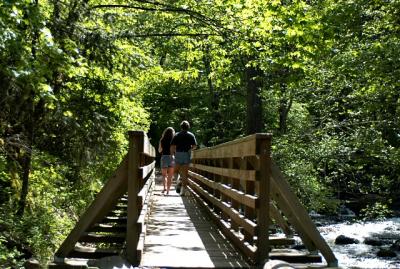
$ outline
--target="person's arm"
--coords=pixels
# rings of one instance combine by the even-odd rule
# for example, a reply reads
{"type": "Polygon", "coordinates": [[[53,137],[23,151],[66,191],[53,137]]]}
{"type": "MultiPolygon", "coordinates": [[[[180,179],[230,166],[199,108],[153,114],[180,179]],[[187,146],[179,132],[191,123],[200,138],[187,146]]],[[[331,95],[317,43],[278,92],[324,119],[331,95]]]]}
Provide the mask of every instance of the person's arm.
{"type": "Polygon", "coordinates": [[[176,151],[176,135],[172,138],[170,146],[170,153],[171,155],[175,155],[176,151]]]}
{"type": "Polygon", "coordinates": [[[162,152],[162,149],[161,140],[159,142],[158,151],[161,155],[162,152]]]}
{"type": "Polygon", "coordinates": [[[197,141],[194,135],[193,134],[193,139],[192,143],[193,143],[191,146],[191,150],[195,150],[197,147],[197,141]]]}

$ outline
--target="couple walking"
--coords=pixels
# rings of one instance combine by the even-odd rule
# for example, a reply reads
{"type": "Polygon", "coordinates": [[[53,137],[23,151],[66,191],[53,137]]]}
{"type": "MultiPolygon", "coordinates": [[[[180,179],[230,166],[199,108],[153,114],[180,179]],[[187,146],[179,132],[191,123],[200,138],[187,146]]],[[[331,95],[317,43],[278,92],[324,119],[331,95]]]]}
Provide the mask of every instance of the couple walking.
{"type": "Polygon", "coordinates": [[[174,128],[169,127],[164,130],[159,142],[158,150],[161,155],[161,166],[163,181],[163,190],[168,196],[174,173],[179,174],[181,179],[182,184],[179,195],[184,196],[187,183],[188,170],[191,159],[191,153],[190,151],[196,149],[197,143],[194,133],[189,132],[190,126],[189,121],[182,121],[180,125],[181,131],[175,134],[174,128]]]}

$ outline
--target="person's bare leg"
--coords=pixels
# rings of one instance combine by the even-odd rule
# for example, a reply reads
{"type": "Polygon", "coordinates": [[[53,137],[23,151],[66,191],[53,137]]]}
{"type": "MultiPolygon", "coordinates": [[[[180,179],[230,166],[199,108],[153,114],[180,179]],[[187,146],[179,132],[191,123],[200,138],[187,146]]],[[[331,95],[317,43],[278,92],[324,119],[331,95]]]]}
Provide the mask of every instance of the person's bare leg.
{"type": "Polygon", "coordinates": [[[168,169],[167,178],[167,188],[166,193],[169,194],[169,192],[172,182],[172,178],[174,174],[174,169],[173,167],[169,167],[168,169]]]}
{"type": "Polygon", "coordinates": [[[162,193],[164,193],[166,191],[167,179],[167,168],[162,168],[162,175],[163,189],[162,193]]]}
{"type": "Polygon", "coordinates": [[[181,166],[178,164],[176,164],[174,170],[174,177],[176,184],[178,184],[178,180],[180,177],[181,170],[181,166]]]}
{"type": "Polygon", "coordinates": [[[188,170],[189,166],[187,165],[182,165],[181,168],[181,174],[182,180],[181,178],[182,186],[182,193],[180,194],[185,195],[185,190],[186,192],[188,181],[187,183],[188,174],[188,170]]]}
{"type": "Polygon", "coordinates": [[[188,165],[182,165],[181,172],[182,170],[182,180],[183,180],[182,182],[183,186],[187,187],[185,186],[187,185],[188,171],[188,165]]]}

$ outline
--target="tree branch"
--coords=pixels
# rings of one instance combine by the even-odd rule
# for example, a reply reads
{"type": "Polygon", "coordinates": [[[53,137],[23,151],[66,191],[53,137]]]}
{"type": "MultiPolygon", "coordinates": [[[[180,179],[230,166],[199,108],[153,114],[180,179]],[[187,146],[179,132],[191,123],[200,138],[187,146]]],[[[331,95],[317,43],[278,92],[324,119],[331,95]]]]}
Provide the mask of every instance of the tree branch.
{"type": "Polygon", "coordinates": [[[134,1],[143,4],[153,5],[154,7],[139,6],[135,5],[117,4],[105,4],[92,6],[90,9],[114,8],[136,9],[139,10],[159,12],[168,12],[183,13],[192,17],[199,21],[203,22],[204,24],[212,26],[216,28],[221,28],[221,23],[202,14],[196,11],[184,8],[178,8],[173,6],[160,3],[155,1],[139,0],[134,1]]]}
{"type": "Polygon", "coordinates": [[[214,36],[217,34],[203,33],[158,33],[140,34],[131,34],[127,33],[129,34],[121,34],[120,37],[126,37],[124,38],[131,37],[129,38],[145,37],[143,38],[150,37],[167,37],[180,36],[199,37],[203,37],[214,36]]]}

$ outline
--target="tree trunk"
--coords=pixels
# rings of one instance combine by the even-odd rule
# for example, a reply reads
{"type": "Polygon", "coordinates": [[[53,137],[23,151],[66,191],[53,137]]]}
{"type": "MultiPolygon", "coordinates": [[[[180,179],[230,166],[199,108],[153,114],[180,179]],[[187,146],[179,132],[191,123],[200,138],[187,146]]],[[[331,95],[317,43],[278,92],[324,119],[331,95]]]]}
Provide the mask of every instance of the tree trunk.
{"type": "MultiPolygon", "coordinates": [[[[22,216],[24,212],[26,205],[26,200],[29,190],[29,179],[31,168],[32,152],[34,136],[35,112],[35,106],[34,102],[35,96],[35,91],[30,89],[29,97],[27,100],[27,113],[23,130],[24,137],[26,141],[24,147],[21,152],[20,161],[22,172],[21,174],[22,184],[20,199],[18,203],[18,208],[17,215],[22,216]]],[[[39,36],[39,30],[36,28],[34,28],[31,43],[31,50],[32,58],[35,62],[36,58],[36,47],[38,42],[39,36]]],[[[34,4],[36,8],[39,8],[39,4],[38,0],[35,0],[34,4]]]]}
{"type": "Polygon", "coordinates": [[[262,103],[261,94],[261,90],[263,86],[263,78],[262,80],[263,73],[260,69],[252,67],[247,67],[245,71],[245,76],[247,91],[247,101],[246,99],[247,106],[247,110],[246,133],[251,134],[259,132],[262,132],[263,126],[262,103]]]}
{"type": "Polygon", "coordinates": [[[21,190],[20,199],[18,203],[18,209],[17,214],[18,216],[22,216],[25,210],[26,204],[26,200],[29,189],[29,176],[31,168],[31,156],[32,156],[31,152],[26,152],[22,158],[21,162],[22,168],[22,188],[21,190]]]}
{"type": "Polygon", "coordinates": [[[205,75],[206,73],[210,97],[210,106],[211,116],[207,124],[207,128],[208,130],[204,142],[206,146],[212,146],[212,143],[210,141],[214,136],[220,137],[220,133],[218,127],[217,129],[218,120],[221,118],[219,112],[219,98],[218,94],[215,90],[213,83],[210,77],[211,69],[209,52],[209,48],[207,47],[204,54],[203,61],[205,69],[205,75]]]}
{"type": "Polygon", "coordinates": [[[282,99],[280,100],[279,111],[279,131],[281,134],[285,134],[287,131],[287,120],[288,114],[290,110],[292,103],[292,99],[288,100],[286,99],[282,99]]]}

